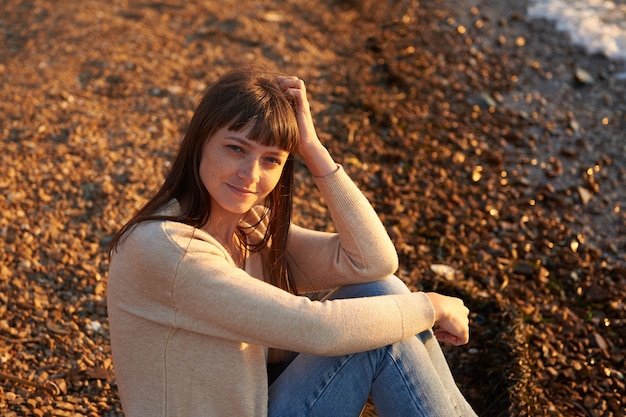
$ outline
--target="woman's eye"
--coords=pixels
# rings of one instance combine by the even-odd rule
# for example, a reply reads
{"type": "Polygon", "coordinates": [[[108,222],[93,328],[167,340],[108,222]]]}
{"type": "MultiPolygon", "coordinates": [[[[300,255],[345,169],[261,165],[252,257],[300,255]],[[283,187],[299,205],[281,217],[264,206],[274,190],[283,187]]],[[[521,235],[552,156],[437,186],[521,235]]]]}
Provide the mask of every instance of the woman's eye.
{"type": "Polygon", "coordinates": [[[244,152],[243,151],[242,147],[241,147],[237,145],[227,145],[227,148],[235,152],[242,153],[240,152],[244,152]]]}
{"type": "Polygon", "coordinates": [[[278,158],[273,157],[270,157],[266,158],[266,161],[272,164],[276,165],[280,165],[282,164],[282,160],[278,158]]]}

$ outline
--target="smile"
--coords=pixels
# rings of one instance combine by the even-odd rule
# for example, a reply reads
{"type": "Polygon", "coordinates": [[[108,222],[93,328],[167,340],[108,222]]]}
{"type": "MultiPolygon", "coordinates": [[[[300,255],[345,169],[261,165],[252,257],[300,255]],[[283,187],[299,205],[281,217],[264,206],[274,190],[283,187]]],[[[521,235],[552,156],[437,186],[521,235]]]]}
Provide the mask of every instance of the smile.
{"type": "Polygon", "coordinates": [[[247,189],[238,187],[228,184],[225,185],[229,186],[227,187],[236,193],[238,194],[245,195],[251,195],[255,194],[255,192],[247,189]]]}

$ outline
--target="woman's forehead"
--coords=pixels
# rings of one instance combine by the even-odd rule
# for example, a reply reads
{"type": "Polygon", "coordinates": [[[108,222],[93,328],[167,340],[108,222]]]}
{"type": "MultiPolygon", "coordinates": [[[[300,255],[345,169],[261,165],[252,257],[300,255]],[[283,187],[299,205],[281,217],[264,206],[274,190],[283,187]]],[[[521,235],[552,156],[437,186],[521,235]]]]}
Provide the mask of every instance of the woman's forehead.
{"type": "Polygon", "coordinates": [[[274,144],[261,143],[258,139],[252,138],[249,136],[253,126],[248,126],[240,130],[234,130],[226,126],[217,131],[215,136],[216,136],[224,140],[229,140],[259,151],[260,152],[274,154],[278,156],[286,156],[290,152],[274,144]]]}

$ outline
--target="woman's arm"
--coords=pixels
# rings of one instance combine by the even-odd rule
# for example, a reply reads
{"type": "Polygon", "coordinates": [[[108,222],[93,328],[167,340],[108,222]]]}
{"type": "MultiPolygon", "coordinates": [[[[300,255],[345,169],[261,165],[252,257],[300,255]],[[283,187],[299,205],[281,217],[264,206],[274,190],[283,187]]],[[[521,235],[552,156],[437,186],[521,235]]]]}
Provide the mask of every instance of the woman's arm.
{"type": "Polygon", "coordinates": [[[130,322],[137,323],[143,320],[162,325],[166,328],[180,329],[218,338],[295,351],[324,355],[336,355],[368,350],[389,344],[432,327],[434,322],[434,312],[426,293],[413,293],[355,299],[320,302],[293,295],[253,277],[234,265],[222,248],[202,233],[188,226],[169,222],[165,225],[153,221],[135,228],[113,256],[109,277],[109,306],[117,326],[130,322]]]}
{"type": "MultiPolygon", "coordinates": [[[[298,282],[299,286],[310,285],[330,285],[351,283],[343,281],[353,273],[362,280],[367,277],[368,265],[386,266],[388,260],[392,263],[394,272],[397,267],[397,254],[384,250],[388,239],[385,231],[380,229],[381,224],[376,215],[372,216],[365,207],[370,205],[362,201],[352,205],[353,201],[345,200],[345,196],[354,196],[356,200],[362,194],[348,185],[327,179],[337,172],[336,164],[327,150],[321,143],[315,131],[304,82],[296,77],[282,77],[279,81],[285,90],[294,97],[296,101],[301,139],[299,155],[315,178],[323,193],[328,199],[332,217],[338,225],[339,235],[326,235],[293,227],[292,233],[294,244],[290,246],[292,258],[298,258],[295,272],[307,278],[298,282]],[[343,238],[349,234],[355,235],[356,231],[365,231],[355,240],[343,238]],[[359,248],[372,249],[360,253],[362,260],[357,256],[359,248]],[[301,257],[299,253],[316,254],[314,257],[301,257]],[[332,267],[326,269],[324,260],[332,267]],[[366,233],[368,228],[375,233],[366,233]],[[360,212],[362,216],[353,215],[360,212]]],[[[434,332],[438,339],[457,345],[467,343],[469,339],[468,324],[468,310],[460,299],[445,296],[435,293],[426,294],[434,308],[436,324],[440,327],[434,332]]],[[[370,277],[375,277],[379,271],[370,269],[370,277]]]]}
{"type": "Polygon", "coordinates": [[[398,257],[394,246],[378,216],[368,201],[341,167],[338,171],[326,177],[316,180],[332,217],[337,233],[327,233],[305,229],[292,224],[290,231],[288,245],[288,256],[293,276],[300,291],[306,292],[323,290],[339,286],[382,279],[394,273],[398,266],[398,257]]]}
{"type": "Polygon", "coordinates": [[[344,171],[334,160],[318,138],[314,125],[304,82],[296,77],[281,77],[277,80],[285,92],[295,99],[300,135],[299,155],[313,176],[325,199],[338,233],[325,233],[307,230],[294,226],[290,230],[288,253],[292,274],[300,291],[304,292],[322,290],[345,284],[381,279],[395,272],[399,263],[395,248],[380,220],[369,202],[344,171]]]}

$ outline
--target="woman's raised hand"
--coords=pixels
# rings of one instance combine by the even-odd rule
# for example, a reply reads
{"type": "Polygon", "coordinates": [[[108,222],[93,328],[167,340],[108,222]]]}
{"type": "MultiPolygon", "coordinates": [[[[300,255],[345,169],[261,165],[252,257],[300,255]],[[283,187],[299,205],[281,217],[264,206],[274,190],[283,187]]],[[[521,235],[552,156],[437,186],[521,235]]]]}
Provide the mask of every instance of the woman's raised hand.
{"type": "Polygon", "coordinates": [[[307,95],[306,89],[304,81],[294,76],[278,76],[277,81],[282,90],[294,99],[296,106],[296,113],[300,135],[300,145],[298,151],[299,155],[305,164],[314,176],[324,176],[333,172],[337,169],[337,165],[319,139],[316,132],[307,95]]]}
{"type": "Polygon", "coordinates": [[[435,325],[437,327],[434,333],[438,340],[456,345],[461,345],[469,342],[469,310],[464,304],[462,300],[454,297],[447,296],[432,292],[427,293],[435,311],[435,325]]]}

